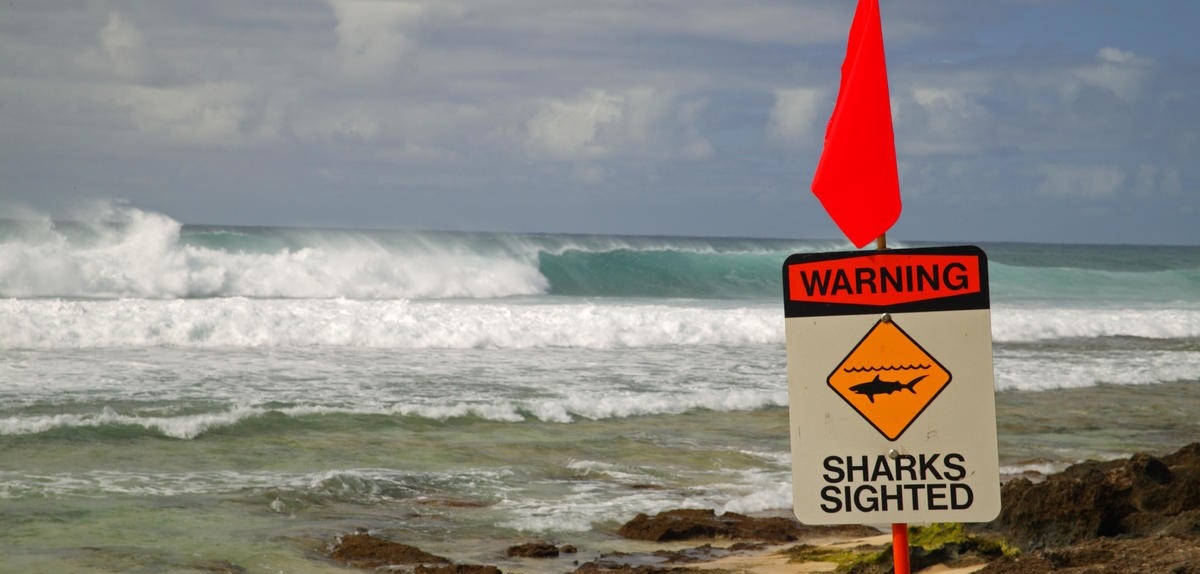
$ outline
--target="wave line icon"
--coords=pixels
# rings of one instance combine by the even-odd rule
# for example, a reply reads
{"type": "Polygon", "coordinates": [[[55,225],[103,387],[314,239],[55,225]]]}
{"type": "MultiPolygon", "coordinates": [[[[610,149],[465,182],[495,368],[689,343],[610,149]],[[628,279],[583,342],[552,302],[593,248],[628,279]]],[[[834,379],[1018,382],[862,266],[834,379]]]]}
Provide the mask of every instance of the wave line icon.
{"type": "Polygon", "coordinates": [[[843,368],[843,371],[849,373],[869,372],[884,371],[893,371],[916,370],[928,369],[932,366],[928,364],[910,364],[906,365],[885,366],[849,367],[843,368]]]}

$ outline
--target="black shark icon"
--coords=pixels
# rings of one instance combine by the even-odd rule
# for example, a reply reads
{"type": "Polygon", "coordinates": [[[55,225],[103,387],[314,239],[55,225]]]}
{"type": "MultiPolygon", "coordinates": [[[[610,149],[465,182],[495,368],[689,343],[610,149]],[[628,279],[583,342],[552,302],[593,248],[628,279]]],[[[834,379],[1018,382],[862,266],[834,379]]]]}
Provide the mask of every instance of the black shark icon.
{"type": "Polygon", "coordinates": [[[877,373],[873,380],[852,386],[849,390],[860,395],[865,395],[873,404],[875,395],[882,394],[890,395],[903,389],[916,394],[914,386],[928,375],[923,375],[919,376],[907,383],[894,382],[881,380],[877,373]]]}

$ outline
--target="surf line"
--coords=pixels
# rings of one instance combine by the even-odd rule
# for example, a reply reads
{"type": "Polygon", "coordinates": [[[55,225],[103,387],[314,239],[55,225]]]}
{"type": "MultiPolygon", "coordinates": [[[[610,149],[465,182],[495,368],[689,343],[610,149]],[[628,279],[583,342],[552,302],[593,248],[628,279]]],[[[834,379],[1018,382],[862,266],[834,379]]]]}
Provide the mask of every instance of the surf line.
{"type": "Polygon", "coordinates": [[[961,454],[952,452],[914,455],[841,456],[831,455],[824,458],[822,477],[826,484],[820,491],[820,509],[827,514],[858,512],[866,513],[895,511],[960,510],[970,508],[975,498],[971,485],[961,482],[967,475],[966,458],[961,454]]]}

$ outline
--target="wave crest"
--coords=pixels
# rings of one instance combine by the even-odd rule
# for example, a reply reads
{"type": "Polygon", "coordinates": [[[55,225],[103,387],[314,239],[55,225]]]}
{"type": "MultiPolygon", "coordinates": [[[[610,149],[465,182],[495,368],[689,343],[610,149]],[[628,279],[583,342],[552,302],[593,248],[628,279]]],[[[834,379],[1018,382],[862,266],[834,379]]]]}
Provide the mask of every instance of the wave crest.
{"type": "Polygon", "coordinates": [[[544,293],[550,285],[537,269],[536,254],[517,249],[493,254],[411,237],[390,245],[365,233],[239,229],[196,229],[185,234],[180,223],[164,215],[126,207],[111,207],[91,211],[72,221],[59,224],[44,216],[6,222],[0,232],[0,295],[10,297],[135,298],[164,299],[220,297],[402,299],[441,298],[487,298],[544,293]]]}

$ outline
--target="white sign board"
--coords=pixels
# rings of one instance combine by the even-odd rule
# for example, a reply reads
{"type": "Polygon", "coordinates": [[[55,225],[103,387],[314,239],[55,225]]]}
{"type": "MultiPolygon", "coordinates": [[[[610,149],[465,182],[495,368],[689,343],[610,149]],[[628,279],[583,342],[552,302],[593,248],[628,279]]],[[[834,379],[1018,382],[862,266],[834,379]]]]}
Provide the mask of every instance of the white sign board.
{"type": "Polygon", "coordinates": [[[974,246],[792,255],[784,265],[786,332],[795,515],[804,523],[815,524],[958,522],[988,522],[1000,512],[1000,496],[986,255],[974,246]]]}

